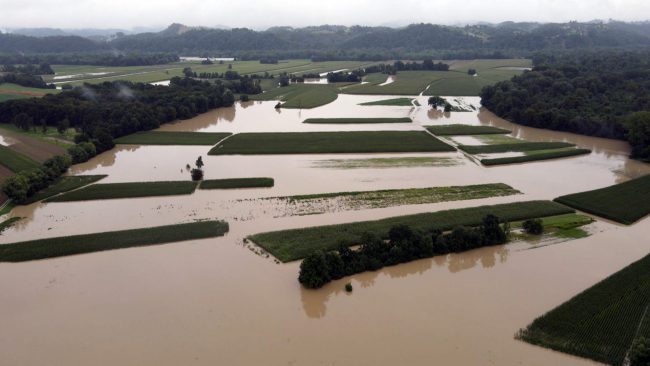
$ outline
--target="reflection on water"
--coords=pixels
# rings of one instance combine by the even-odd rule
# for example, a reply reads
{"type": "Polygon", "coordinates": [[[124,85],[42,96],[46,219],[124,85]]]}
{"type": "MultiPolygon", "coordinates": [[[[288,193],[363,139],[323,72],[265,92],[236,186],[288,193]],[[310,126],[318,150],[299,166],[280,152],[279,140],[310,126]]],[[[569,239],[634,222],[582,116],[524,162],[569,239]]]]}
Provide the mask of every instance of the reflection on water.
{"type": "Polygon", "coordinates": [[[441,268],[447,268],[450,273],[455,273],[472,268],[480,264],[483,269],[493,268],[497,263],[505,263],[508,257],[509,248],[505,245],[482,248],[461,253],[457,253],[429,258],[392,266],[385,267],[377,271],[370,271],[346,277],[330,283],[318,290],[311,290],[300,287],[300,296],[305,314],[311,318],[322,318],[326,316],[327,302],[337,296],[351,296],[344,289],[345,283],[353,283],[353,292],[372,287],[377,279],[381,276],[393,279],[402,279],[414,275],[422,275],[431,269],[433,264],[441,268]]]}

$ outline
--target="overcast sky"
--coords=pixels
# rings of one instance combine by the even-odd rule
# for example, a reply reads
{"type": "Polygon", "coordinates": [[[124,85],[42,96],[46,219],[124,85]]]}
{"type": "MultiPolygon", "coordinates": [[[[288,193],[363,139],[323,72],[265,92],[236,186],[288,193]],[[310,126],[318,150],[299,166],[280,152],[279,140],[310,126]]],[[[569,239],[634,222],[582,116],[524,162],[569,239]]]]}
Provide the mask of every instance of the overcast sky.
{"type": "Polygon", "coordinates": [[[0,29],[21,27],[98,28],[130,28],[138,26],[165,26],[174,22],[190,25],[244,27],[260,29],[276,25],[286,25],[297,26],[331,24],[354,25],[401,25],[418,22],[445,24],[472,23],[480,21],[499,22],[507,20],[526,21],[561,22],[571,20],[586,21],[594,19],[639,20],[650,19],[650,0],[424,0],[199,0],[0,0],[0,29]]]}

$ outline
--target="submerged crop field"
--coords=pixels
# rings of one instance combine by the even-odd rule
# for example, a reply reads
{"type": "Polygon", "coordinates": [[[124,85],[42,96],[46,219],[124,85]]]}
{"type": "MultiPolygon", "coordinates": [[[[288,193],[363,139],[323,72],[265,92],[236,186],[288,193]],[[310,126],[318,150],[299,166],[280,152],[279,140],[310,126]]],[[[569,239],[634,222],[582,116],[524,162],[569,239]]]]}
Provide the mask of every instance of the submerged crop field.
{"type": "Polygon", "coordinates": [[[174,195],[185,195],[193,193],[197,186],[197,182],[189,181],[161,181],[157,182],[146,182],[116,183],[94,184],[84,188],[53,197],[47,200],[49,202],[59,202],[78,201],[108,199],[131,198],[174,195]]]}
{"type": "Polygon", "coordinates": [[[317,160],[313,161],[312,166],[319,168],[342,169],[366,169],[389,168],[429,167],[448,167],[463,164],[464,159],[455,157],[397,157],[393,158],[371,158],[349,159],[335,159],[317,160]]]}
{"type": "Polygon", "coordinates": [[[453,124],[449,125],[425,126],[426,129],[435,135],[445,136],[474,135],[501,134],[507,134],[511,133],[511,131],[495,127],[487,126],[461,125],[463,124],[453,124]]]}
{"type": "Polygon", "coordinates": [[[307,154],[330,153],[363,153],[386,152],[435,152],[454,151],[455,149],[423,131],[355,131],[349,132],[260,133],[246,133],[236,134],[210,150],[209,155],[246,154],[307,154]]]}
{"type": "Polygon", "coordinates": [[[412,119],[408,117],[400,117],[396,118],[310,118],[303,121],[303,123],[314,124],[366,124],[371,123],[411,123],[412,119]]]}
{"type": "Polygon", "coordinates": [[[521,194],[519,191],[503,183],[458,186],[415,188],[366,191],[340,192],[301,195],[267,198],[262,200],[277,200],[287,205],[287,210],[293,215],[305,215],[326,212],[333,212],[390,207],[465,200],[472,200],[493,197],[500,197],[521,194]]]}
{"type": "Polygon", "coordinates": [[[650,329],[647,310],[650,303],[650,256],[647,256],[612,275],[535,320],[529,326],[518,333],[517,338],[532,344],[591,359],[611,365],[625,365],[624,361],[635,337],[650,337],[650,329]]]}
{"type": "Polygon", "coordinates": [[[457,209],[395,217],[372,221],[355,222],[351,223],[284,230],[257,234],[250,236],[251,240],[283,262],[287,262],[303,258],[317,250],[334,250],[342,243],[353,245],[358,243],[362,234],[368,232],[373,233],[381,237],[385,237],[391,227],[402,224],[408,225],[415,230],[430,230],[434,228],[442,230],[448,230],[458,226],[475,226],[481,223],[482,219],[489,214],[495,215],[503,220],[514,221],[565,214],[575,212],[571,208],[549,201],[527,201],[513,203],[457,209]]]}
{"type": "Polygon", "coordinates": [[[557,202],[576,208],[576,209],[628,225],[632,224],[650,213],[650,174],[642,177],[625,182],[600,189],[567,195],[556,198],[557,202]]]}
{"type": "Polygon", "coordinates": [[[0,262],[19,262],[80,254],[109,250],[152,245],[189,240],[193,240],[221,236],[228,232],[229,227],[227,223],[222,221],[201,221],[191,223],[118,231],[89,234],[43,239],[14,243],[0,245],[0,262]]]}
{"type": "Polygon", "coordinates": [[[154,145],[214,145],[223,139],[231,135],[231,133],[188,132],[146,131],[148,132],[140,132],[121,137],[114,141],[118,144],[154,145]]]}

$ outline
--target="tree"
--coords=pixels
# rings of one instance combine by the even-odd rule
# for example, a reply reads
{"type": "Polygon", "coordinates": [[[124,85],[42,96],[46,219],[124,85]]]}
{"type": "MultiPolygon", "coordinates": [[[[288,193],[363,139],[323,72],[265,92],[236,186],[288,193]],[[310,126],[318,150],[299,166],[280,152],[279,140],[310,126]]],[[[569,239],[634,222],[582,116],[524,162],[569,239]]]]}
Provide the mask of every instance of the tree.
{"type": "Polygon", "coordinates": [[[646,111],[642,111],[633,113],[626,118],[625,125],[628,129],[627,138],[632,147],[632,158],[646,159],[650,159],[650,112],[646,111]]]}
{"type": "Polygon", "coordinates": [[[484,238],[486,243],[491,244],[501,244],[506,242],[507,238],[503,230],[500,225],[500,221],[498,217],[490,214],[485,216],[482,223],[482,230],[484,238]]]}
{"type": "Polygon", "coordinates": [[[444,108],[444,112],[450,112],[452,111],[452,107],[451,104],[447,103],[445,103],[444,108]]]}
{"type": "Polygon", "coordinates": [[[476,69],[470,68],[467,73],[472,76],[476,75],[477,73],[476,69]]]}
{"type": "Polygon", "coordinates": [[[428,98],[428,105],[429,105],[433,108],[437,108],[438,106],[442,106],[446,104],[447,103],[445,99],[441,97],[437,96],[432,96],[428,98]]]}
{"type": "Polygon", "coordinates": [[[199,181],[203,180],[203,175],[204,177],[203,171],[200,169],[193,168],[191,171],[191,176],[193,181],[199,181]]]}
{"type": "Polygon", "coordinates": [[[19,128],[25,131],[28,131],[31,127],[33,123],[33,119],[28,114],[24,113],[20,113],[15,116],[14,121],[14,125],[19,128]]]}
{"type": "Polygon", "coordinates": [[[525,221],[524,221],[522,226],[525,232],[532,235],[540,235],[542,234],[544,230],[543,226],[542,221],[541,219],[530,219],[525,221]]]}
{"type": "Polygon", "coordinates": [[[57,131],[60,133],[58,134],[63,134],[67,131],[70,126],[70,122],[67,118],[63,118],[65,119],[60,120],[57,125],[57,131]]]}
{"type": "Polygon", "coordinates": [[[325,256],[322,251],[318,251],[311,254],[304,259],[300,266],[300,273],[298,279],[301,284],[306,287],[311,289],[320,288],[330,280],[330,276],[327,262],[325,256]]]}
{"type": "Polygon", "coordinates": [[[198,169],[202,169],[202,168],[204,165],[202,158],[202,156],[199,156],[196,161],[195,164],[196,165],[198,169]]]}
{"type": "Polygon", "coordinates": [[[3,185],[2,189],[5,194],[10,198],[18,202],[23,201],[27,196],[29,188],[29,183],[27,178],[23,174],[19,173],[11,177],[7,178],[3,185]]]}

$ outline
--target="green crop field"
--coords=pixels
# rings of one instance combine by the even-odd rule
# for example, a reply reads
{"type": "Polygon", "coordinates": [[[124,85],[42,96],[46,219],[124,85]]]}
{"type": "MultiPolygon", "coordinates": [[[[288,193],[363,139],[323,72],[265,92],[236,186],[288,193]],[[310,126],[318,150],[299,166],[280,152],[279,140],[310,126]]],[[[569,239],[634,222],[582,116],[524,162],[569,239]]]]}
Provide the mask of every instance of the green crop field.
{"type": "Polygon", "coordinates": [[[163,181],[161,182],[142,182],[94,184],[87,187],[50,198],[46,202],[61,202],[91,200],[106,199],[131,198],[156,196],[179,195],[184,195],[193,193],[197,186],[197,182],[187,181],[163,181]]]}
{"type": "Polygon", "coordinates": [[[408,117],[401,118],[310,118],[303,121],[303,123],[314,124],[363,124],[386,123],[411,123],[412,119],[408,117]]]}
{"type": "Polygon", "coordinates": [[[416,99],[410,98],[395,98],[391,99],[388,99],[371,102],[360,103],[360,105],[365,106],[413,106],[413,101],[416,99]]]}
{"type": "Polygon", "coordinates": [[[303,84],[299,83],[290,85],[285,87],[278,87],[261,94],[251,96],[251,100],[278,100],[282,101],[281,108],[304,108],[306,109],[318,107],[332,102],[338,98],[338,88],[346,84],[326,84],[322,85],[316,84],[303,84]]]}
{"type": "Polygon", "coordinates": [[[18,172],[32,169],[36,168],[40,166],[40,164],[28,157],[13,150],[12,149],[2,145],[0,145],[0,164],[4,166],[10,170],[14,172],[18,172]]]}
{"type": "Polygon", "coordinates": [[[73,190],[95,182],[106,177],[108,175],[82,175],[80,176],[64,176],[59,178],[46,188],[38,192],[20,203],[24,205],[46,199],[55,195],[73,190]]]}
{"type": "Polygon", "coordinates": [[[114,141],[118,144],[156,145],[214,145],[223,139],[231,135],[231,133],[219,133],[197,132],[175,132],[153,131],[148,131],[144,132],[140,132],[118,138],[114,141]]]}
{"type": "Polygon", "coordinates": [[[200,184],[199,189],[207,190],[214,189],[224,189],[247,188],[274,187],[274,178],[258,177],[254,178],[237,178],[225,179],[203,180],[200,184]]]}
{"type": "Polygon", "coordinates": [[[628,350],[638,330],[638,336],[650,337],[650,327],[640,327],[641,322],[646,323],[650,314],[646,314],[650,300],[650,256],[647,256],[612,275],[535,320],[529,326],[518,333],[517,338],[529,343],[578,356],[589,358],[596,361],[612,365],[622,365],[628,350]]]}
{"type": "Polygon", "coordinates": [[[80,254],[109,250],[152,245],[189,240],[201,239],[222,236],[229,231],[228,223],[221,221],[201,221],[191,223],[154,227],[148,228],[70,236],[44,239],[0,245],[0,262],[19,262],[80,254]]]}
{"type": "Polygon", "coordinates": [[[650,174],[642,177],[618,184],[600,189],[567,195],[556,198],[556,201],[575,208],[582,211],[606,218],[624,224],[632,224],[650,213],[650,174]]]}
{"type": "Polygon", "coordinates": [[[293,133],[246,133],[236,134],[209,151],[209,155],[243,154],[306,154],[329,153],[362,153],[385,152],[433,152],[454,151],[455,149],[423,131],[356,131],[352,132],[315,132],[293,133]]]}
{"type": "Polygon", "coordinates": [[[517,152],[524,152],[540,150],[560,149],[575,146],[574,144],[559,142],[519,142],[517,143],[485,145],[459,145],[458,148],[470,154],[487,154],[494,153],[517,152]]]}
{"type": "Polygon", "coordinates": [[[481,164],[488,166],[500,165],[518,163],[547,160],[581,155],[590,154],[592,150],[586,149],[569,148],[567,149],[561,149],[541,150],[531,151],[522,156],[495,158],[480,159],[481,164]]]}
{"type": "Polygon", "coordinates": [[[341,93],[350,94],[394,95],[417,95],[424,91],[427,86],[436,80],[453,75],[463,75],[457,72],[431,71],[400,71],[395,77],[395,81],[389,84],[381,85],[372,83],[354,86],[343,89],[341,93]]]}
{"type": "Polygon", "coordinates": [[[424,126],[425,128],[435,135],[445,136],[464,135],[477,135],[500,134],[507,134],[511,133],[511,131],[499,128],[488,126],[479,126],[456,124],[452,124],[450,125],[424,126]]]}
{"type": "Polygon", "coordinates": [[[362,234],[366,232],[374,233],[385,238],[389,229],[396,225],[405,224],[416,230],[423,230],[427,231],[434,229],[448,230],[458,226],[477,226],[487,214],[494,214],[503,220],[514,221],[572,213],[572,209],[551,201],[528,201],[496,205],[466,208],[394,217],[379,220],[314,227],[294,229],[256,234],[249,237],[252,241],[272,254],[281,261],[286,262],[300,259],[317,250],[334,250],[342,243],[349,245],[358,244],[362,234]]]}

